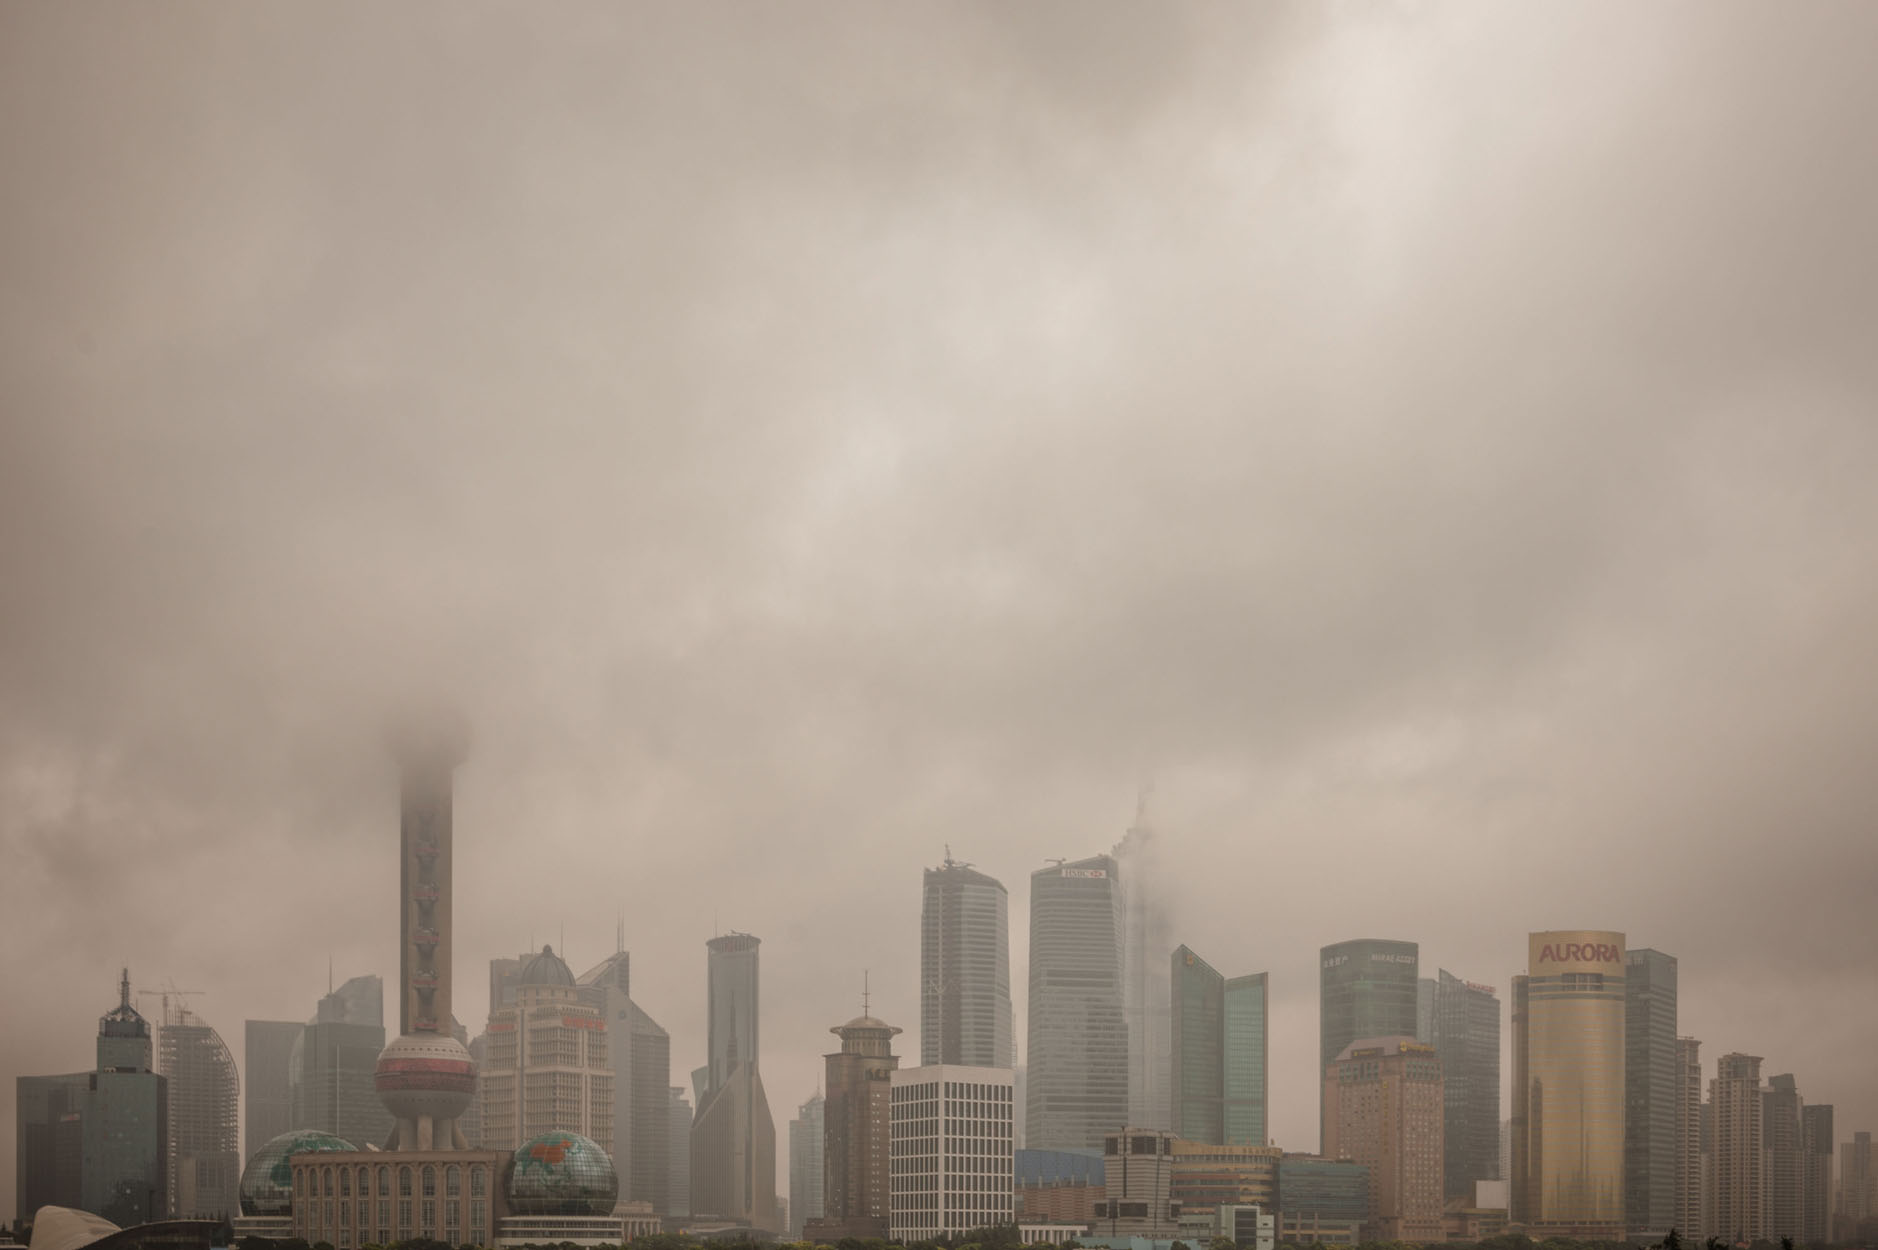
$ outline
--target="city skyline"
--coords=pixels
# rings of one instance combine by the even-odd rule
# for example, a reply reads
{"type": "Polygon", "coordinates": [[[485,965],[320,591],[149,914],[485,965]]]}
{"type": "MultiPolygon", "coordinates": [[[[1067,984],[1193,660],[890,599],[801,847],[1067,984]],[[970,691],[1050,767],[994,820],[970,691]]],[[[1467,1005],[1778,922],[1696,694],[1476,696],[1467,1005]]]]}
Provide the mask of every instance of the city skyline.
{"type": "MultiPolygon", "coordinates": [[[[542,21],[516,11],[254,6],[98,13],[81,2],[0,11],[5,289],[0,295],[0,556],[9,602],[0,624],[0,912],[31,937],[0,952],[10,1011],[0,1075],[84,1071],[99,985],[127,963],[147,990],[172,980],[233,1048],[245,1020],[299,1021],[331,981],[372,974],[401,986],[382,713],[411,691],[447,690],[479,733],[455,799],[455,1017],[484,1022],[483,962],[550,942],[580,969],[630,944],[636,997],[670,1035],[673,1085],[706,1054],[698,947],[732,929],[764,935],[763,1080],[793,1106],[866,973],[882,1019],[919,1022],[915,889],[944,846],[1006,885],[1018,1053],[1027,1045],[1028,874],[1115,846],[1146,778],[1177,934],[1218,967],[1269,972],[1273,1139],[1311,1147],[1319,948],[1378,934],[1509,995],[1529,931],[1591,924],[1679,960],[1679,1029],[1717,1057],[1754,1054],[1834,1113],[1840,1138],[1878,1127],[1878,1078],[1855,1052],[1878,1024],[1878,967],[1865,959],[1874,876],[1875,563],[1878,187],[1866,138],[1878,13],[1856,6],[1703,9],[1636,7],[918,9],[886,14],[593,9],[542,21]]],[[[12,1143],[0,1147],[0,1213],[11,1207],[12,1143]]]]}

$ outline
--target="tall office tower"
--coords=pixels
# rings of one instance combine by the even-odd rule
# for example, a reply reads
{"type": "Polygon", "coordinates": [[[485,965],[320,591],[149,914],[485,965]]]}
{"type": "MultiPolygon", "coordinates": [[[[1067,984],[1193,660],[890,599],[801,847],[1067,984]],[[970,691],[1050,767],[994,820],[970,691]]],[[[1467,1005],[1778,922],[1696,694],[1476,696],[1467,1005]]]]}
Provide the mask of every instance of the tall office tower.
{"type": "Polygon", "coordinates": [[[409,723],[394,734],[392,746],[401,766],[399,1037],[383,1050],[374,1075],[377,1092],[395,1122],[387,1148],[400,1151],[465,1150],[468,1143],[456,1121],[476,1091],[475,1067],[465,1045],[453,1035],[452,993],[453,939],[453,772],[467,754],[468,728],[461,718],[447,714],[409,723]]]}
{"type": "Polygon", "coordinates": [[[465,1045],[477,1072],[471,1099],[459,1117],[459,1124],[471,1150],[484,1150],[483,1116],[482,1112],[483,1104],[481,1078],[488,1056],[488,1032],[484,1030],[465,1045]]]}
{"type": "Polygon", "coordinates": [[[164,1218],[169,1206],[168,1175],[168,1079],[153,1070],[149,1024],[131,1005],[127,969],[120,983],[120,1004],[100,1018],[96,1047],[97,1066],[94,1072],[16,1079],[16,1197],[19,1216],[30,1220],[43,1205],[63,1206],[90,1212],[123,1227],[164,1218]]]}
{"type": "Polygon", "coordinates": [[[292,1129],[293,1095],[289,1066],[294,1045],[300,1041],[305,1025],[297,1021],[264,1021],[250,1020],[245,1022],[244,1073],[246,1087],[243,1131],[245,1144],[244,1158],[275,1137],[292,1129]]]}
{"type": "Polygon", "coordinates": [[[231,1053],[216,1030],[184,1007],[166,1005],[157,1040],[158,1068],[167,1079],[170,1138],[169,1167],[170,1211],[176,1218],[218,1218],[236,1213],[242,1160],[239,1148],[239,1076],[231,1053]]]}
{"type": "Polygon", "coordinates": [[[291,1094],[291,1128],[315,1130],[352,1142],[383,1142],[393,1129],[393,1119],[376,1090],[376,1072],[386,1039],[383,1017],[383,981],[377,975],[353,977],[320,999],[314,1017],[304,1026],[289,1052],[289,1082],[291,1094]]]}
{"type": "Polygon", "coordinates": [[[1434,1048],[1407,1036],[1357,1040],[1326,1066],[1322,1084],[1326,1136],[1323,1153],[1327,1158],[1352,1160],[1369,1168],[1370,1204],[1365,1240],[1442,1241],[1445,1098],[1439,1060],[1434,1048]]]}
{"type": "Polygon", "coordinates": [[[1041,869],[1031,875],[1030,959],[1026,1070],[1026,1145],[1035,1149],[1098,1149],[1107,1134],[1126,1121],[1129,1095],[1128,1031],[1121,994],[1123,901],[1117,888],[1115,860],[1103,855],[1041,869]]]}
{"type": "Polygon", "coordinates": [[[1000,882],[952,859],[949,850],[940,868],[924,870],[921,924],[921,1052],[923,1064],[957,1064],[1006,1068],[1014,1062],[1014,1019],[1011,999],[1007,892],[1000,882]]]}
{"type": "Polygon", "coordinates": [[[668,1107],[668,1156],[667,1215],[686,1216],[690,1214],[690,1147],[693,1107],[682,1086],[674,1086],[669,1091],[670,1099],[668,1107]]]}
{"type": "Polygon", "coordinates": [[[622,1200],[649,1202],[654,1213],[664,1214],[669,1204],[669,1165],[670,1037],[631,997],[630,956],[624,949],[623,928],[618,950],[579,978],[583,998],[600,1011],[606,1024],[614,1078],[613,1156],[620,1175],[622,1200]]]}
{"type": "Polygon", "coordinates": [[[1767,1238],[1763,1149],[1764,1122],[1761,1104],[1760,1057],[1734,1053],[1721,1056],[1711,1088],[1713,1127],[1713,1192],[1710,1234],[1729,1242],[1750,1243],[1767,1238]]]}
{"type": "MultiPolygon", "coordinates": [[[[1320,950],[1320,1073],[1355,1040],[1399,1036],[1417,1037],[1418,971],[1418,945],[1413,942],[1371,939],[1359,939],[1327,946],[1320,950]]],[[[1320,1134],[1326,1127],[1320,1118],[1320,1134]]]]}
{"type": "Polygon", "coordinates": [[[1171,1123],[1170,1049],[1171,1045],[1170,987],[1167,976],[1173,943],[1171,932],[1171,905],[1158,840],[1147,820],[1145,790],[1138,802],[1134,823],[1112,849],[1122,906],[1122,1005],[1127,1027],[1128,1065],[1128,1123],[1164,1129],[1171,1123]]]}
{"type": "Polygon", "coordinates": [[[1268,1072],[1268,1013],[1266,973],[1226,979],[1184,944],[1174,951],[1171,961],[1171,1085],[1175,1092],[1171,1128],[1182,1139],[1201,1143],[1262,1146],[1267,1142],[1268,1072]]]}
{"type": "Polygon", "coordinates": [[[744,1222],[759,1230],[778,1231],[775,1204],[775,1132],[759,1070],[759,938],[736,932],[708,941],[708,1062],[704,1070],[691,1137],[690,1213],[744,1222]]]}
{"type": "Polygon", "coordinates": [[[905,1244],[1013,1222],[1014,1153],[1012,1143],[1014,1100],[1010,1069],[936,1065],[894,1070],[890,1076],[890,1237],[905,1244]]]}
{"type": "Polygon", "coordinates": [[[1417,980],[1417,1000],[1415,1037],[1417,1041],[1432,1045],[1436,1043],[1436,1005],[1439,983],[1437,979],[1424,977],[1417,980]]]}
{"type": "Polygon", "coordinates": [[[1791,1239],[1797,1243],[1803,1236],[1805,1218],[1804,1203],[1804,1150],[1801,1124],[1803,1103],[1793,1074],[1771,1075],[1762,1094],[1762,1140],[1766,1210],[1766,1234],[1769,1240],[1791,1239]]]}
{"type": "Polygon", "coordinates": [[[1611,931],[1548,931],[1529,935],[1529,975],[1515,978],[1513,991],[1511,1219],[1524,1224],[1536,1241],[1551,1236],[1621,1241],[1625,1219],[1624,1168],[1625,936],[1611,931]]]}
{"type": "Polygon", "coordinates": [[[1702,1075],[1699,1039],[1683,1037],[1676,1042],[1674,1225],[1685,1244],[1694,1244],[1705,1239],[1703,1154],[1701,1146],[1702,1075]]]}
{"type": "Polygon", "coordinates": [[[1676,1219],[1677,999],[1677,962],[1674,957],[1653,949],[1640,948],[1627,951],[1625,997],[1625,1194],[1627,1230],[1633,1240],[1661,1241],[1676,1219]]]}
{"type": "Polygon", "coordinates": [[[483,1149],[514,1151],[526,1141],[552,1131],[579,1133],[610,1154],[614,1152],[615,1075],[610,1052],[608,1022],[597,1007],[583,1000],[571,968],[547,945],[523,969],[513,1003],[492,1011],[488,1023],[487,1062],[480,1075],[483,1149]]]}
{"type": "Polygon", "coordinates": [[[799,1106],[797,1115],[789,1124],[789,1163],[790,1183],[789,1206],[789,1235],[792,1240],[802,1240],[805,1223],[820,1220],[824,1213],[825,1170],[824,1165],[825,1099],[819,1091],[799,1106]]]}
{"type": "Polygon", "coordinates": [[[1874,1166],[1871,1133],[1860,1131],[1843,1145],[1838,1209],[1841,1227],[1837,1231],[1841,1239],[1860,1236],[1859,1226],[1878,1212],[1878,1167],[1874,1166]]]}
{"type": "Polygon", "coordinates": [[[1444,1139],[1444,1186],[1447,1197],[1473,1199],[1477,1182],[1504,1178],[1500,1163],[1500,1003],[1492,986],[1463,980],[1443,969],[1432,982],[1435,990],[1431,1011],[1430,1037],[1417,1039],[1433,1043],[1441,1062],[1445,1102],[1444,1139]]]}
{"type": "Polygon", "coordinates": [[[1803,1154],[1803,1243],[1812,1246],[1825,1245],[1833,1240],[1833,1222],[1832,1217],[1834,1137],[1833,1106],[1829,1104],[1814,1104],[1803,1107],[1801,1130],[1803,1154]]]}
{"type": "Polygon", "coordinates": [[[890,1214],[890,1108],[891,1074],[899,1065],[891,1050],[891,1038],[902,1030],[869,1015],[864,996],[863,1015],[830,1030],[842,1040],[839,1051],[825,1055],[824,1160],[824,1195],[822,1216],[811,1233],[818,1240],[885,1238],[890,1214]]]}

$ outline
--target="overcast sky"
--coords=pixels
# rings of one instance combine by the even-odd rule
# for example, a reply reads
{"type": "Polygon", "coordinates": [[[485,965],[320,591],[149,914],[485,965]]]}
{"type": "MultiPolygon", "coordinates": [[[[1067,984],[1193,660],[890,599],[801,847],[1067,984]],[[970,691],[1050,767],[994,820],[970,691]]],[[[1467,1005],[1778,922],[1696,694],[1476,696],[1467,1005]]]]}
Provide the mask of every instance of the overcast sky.
{"type": "Polygon", "coordinates": [[[763,1066],[781,1144],[870,968],[876,1006],[916,1061],[919,870],[951,850],[1009,885],[1021,1046],[1030,870],[1111,846],[1150,775],[1184,940],[1225,973],[1271,972],[1273,1133],[1286,1148],[1315,1149],[1316,948],[1359,935],[1419,940],[1424,964],[1507,989],[1533,928],[1610,927],[1681,958],[1683,1029],[1715,1056],[1742,1049],[1838,1109],[1840,1137],[1878,1125],[1878,855],[1878,583],[1878,148],[1877,9],[1839,4],[1122,6],[106,5],[0,6],[0,904],[10,936],[0,949],[0,1216],[13,1210],[13,1076],[86,1068],[122,962],[142,987],[172,979],[240,1054],[243,1018],[306,1018],[328,975],[396,974],[396,797],[379,725],[397,691],[448,688],[476,725],[456,817],[457,1009],[480,1028],[489,960],[562,935],[578,971],[610,952],[622,908],[638,999],[672,1033],[674,1085],[703,1059],[705,938],[734,927],[763,937],[763,1066]]]}

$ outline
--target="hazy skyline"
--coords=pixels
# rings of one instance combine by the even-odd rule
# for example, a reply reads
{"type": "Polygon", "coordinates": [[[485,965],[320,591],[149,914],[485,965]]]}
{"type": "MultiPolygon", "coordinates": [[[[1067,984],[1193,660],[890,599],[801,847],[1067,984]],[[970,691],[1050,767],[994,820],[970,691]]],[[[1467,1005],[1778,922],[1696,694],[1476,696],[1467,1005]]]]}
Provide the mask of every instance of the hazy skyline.
{"type": "MultiPolygon", "coordinates": [[[[763,1076],[779,1114],[808,1096],[870,969],[875,1014],[916,1034],[920,873],[951,851],[1006,884],[1021,1055],[1031,870],[1112,847],[1146,774],[1178,908],[1172,935],[1223,968],[1270,972],[1272,1133],[1287,1148],[1316,1146],[1317,948],[1368,935],[1419,941],[1422,963],[1507,990],[1532,929],[1609,928],[1680,959],[1681,1033],[1764,1058],[1851,1132],[1878,1128],[1875,818],[1878,220],[1873,10],[1851,6],[933,7],[106,6],[0,7],[0,573],[0,904],[14,931],[1,954],[0,1119],[11,1120],[14,1075],[83,1070],[122,963],[145,988],[171,977],[239,1055],[242,1020],[309,1017],[328,973],[396,975],[396,785],[381,731],[386,704],[411,687],[451,691],[476,732],[457,782],[457,1009],[474,1034],[486,1018],[487,961],[549,940],[581,971],[610,952],[622,907],[637,999],[672,1035],[673,1085],[704,1059],[705,938],[735,927],[763,938],[763,1076]]],[[[0,1215],[13,1209],[13,1134],[0,1134],[0,1215]]]]}

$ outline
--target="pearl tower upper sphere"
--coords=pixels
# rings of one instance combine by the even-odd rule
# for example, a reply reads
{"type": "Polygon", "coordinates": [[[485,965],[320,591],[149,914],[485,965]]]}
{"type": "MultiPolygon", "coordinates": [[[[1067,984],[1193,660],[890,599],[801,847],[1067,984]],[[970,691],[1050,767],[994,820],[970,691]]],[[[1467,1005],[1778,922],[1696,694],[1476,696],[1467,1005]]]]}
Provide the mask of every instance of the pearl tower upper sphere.
{"type": "Polygon", "coordinates": [[[467,1109],[475,1086],[475,1064],[467,1049],[452,1036],[444,1034],[405,1034],[388,1044],[378,1059],[374,1084],[382,1104],[399,1120],[415,1120],[427,1116],[439,1121],[457,1118],[467,1109]]]}

